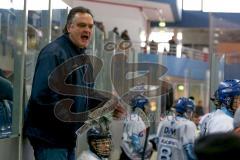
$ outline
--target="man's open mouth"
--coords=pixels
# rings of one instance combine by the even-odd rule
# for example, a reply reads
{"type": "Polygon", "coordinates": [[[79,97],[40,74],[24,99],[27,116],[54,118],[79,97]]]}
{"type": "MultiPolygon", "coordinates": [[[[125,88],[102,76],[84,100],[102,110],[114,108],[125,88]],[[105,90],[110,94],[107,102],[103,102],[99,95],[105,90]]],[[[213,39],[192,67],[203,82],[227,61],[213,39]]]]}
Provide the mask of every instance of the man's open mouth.
{"type": "Polygon", "coordinates": [[[87,35],[83,35],[82,34],[81,39],[86,40],[90,39],[89,38],[89,36],[87,35]]]}

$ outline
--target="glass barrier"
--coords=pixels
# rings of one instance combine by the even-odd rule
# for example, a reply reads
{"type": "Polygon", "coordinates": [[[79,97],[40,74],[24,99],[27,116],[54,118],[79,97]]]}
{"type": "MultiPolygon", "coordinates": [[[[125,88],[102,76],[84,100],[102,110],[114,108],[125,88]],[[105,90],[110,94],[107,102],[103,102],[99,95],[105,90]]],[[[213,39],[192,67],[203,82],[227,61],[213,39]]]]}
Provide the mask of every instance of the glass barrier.
{"type": "Polygon", "coordinates": [[[94,28],[94,32],[93,41],[90,48],[91,48],[91,52],[88,53],[92,54],[100,59],[103,63],[102,69],[100,71],[97,77],[95,87],[96,85],[96,89],[112,92],[112,84],[108,82],[112,81],[110,80],[111,64],[111,59],[112,53],[107,53],[107,55],[104,51],[104,34],[99,28],[95,26],[94,28]]]}
{"type": "MultiPolygon", "coordinates": [[[[182,96],[188,97],[193,96],[196,104],[203,107],[206,112],[209,111],[209,98],[212,93],[208,93],[210,88],[214,89],[219,81],[230,78],[238,78],[239,69],[237,69],[239,62],[238,49],[232,50],[227,50],[229,45],[233,46],[233,41],[230,42],[225,39],[219,39],[215,41],[215,32],[219,34],[224,31],[227,35],[231,35],[234,31],[227,20],[223,21],[219,21],[217,15],[213,15],[211,29],[213,32],[212,37],[212,50],[208,53],[179,45],[173,46],[174,49],[165,49],[160,50],[161,46],[168,46],[165,44],[150,42],[144,45],[139,42],[124,41],[113,33],[109,33],[108,39],[104,39],[104,33],[96,27],[91,45],[88,49],[88,54],[96,56],[102,61],[102,65],[96,79],[96,88],[100,90],[106,91],[118,97],[129,110],[131,110],[129,103],[131,98],[136,92],[140,92],[148,97],[150,101],[149,108],[149,119],[152,126],[151,133],[156,132],[156,127],[162,115],[174,104],[175,100],[182,96]],[[227,24],[227,29],[223,26],[227,24]]],[[[19,126],[18,122],[19,118],[19,105],[21,96],[19,95],[22,71],[21,67],[23,51],[24,24],[23,19],[24,19],[23,4],[18,2],[18,7],[13,7],[14,3],[10,0],[4,0],[4,5],[0,5],[0,82],[0,138],[8,137],[19,133],[19,126]]],[[[69,8],[55,8],[54,3],[52,6],[52,13],[49,17],[49,3],[43,3],[41,7],[34,7],[31,1],[27,1],[29,7],[28,12],[27,37],[27,52],[25,56],[25,101],[26,103],[31,93],[32,81],[37,58],[40,51],[50,40],[55,40],[62,32],[66,19],[69,8]],[[50,18],[50,21],[46,20],[50,18]]]]}
{"type": "MultiPolygon", "coordinates": [[[[219,82],[224,80],[231,79],[239,79],[240,75],[239,69],[240,63],[240,51],[239,46],[240,42],[239,37],[240,26],[237,20],[238,18],[235,14],[231,14],[232,18],[230,19],[236,19],[236,21],[231,20],[230,22],[227,13],[223,14],[219,13],[211,13],[209,18],[210,20],[210,40],[211,48],[212,62],[212,72],[210,73],[212,78],[211,93],[209,94],[213,94],[216,89],[217,89],[219,82]]],[[[216,107],[212,106],[212,110],[216,107]]]]}
{"type": "Polygon", "coordinates": [[[21,65],[24,63],[21,60],[23,56],[23,46],[24,44],[23,39],[24,31],[23,33],[24,26],[23,22],[24,16],[24,8],[23,3],[15,1],[8,0],[4,0],[0,2],[0,138],[10,137],[19,135],[19,112],[21,105],[19,105],[21,101],[20,102],[21,80],[20,82],[22,70],[21,65]]]}
{"type": "MultiPolygon", "coordinates": [[[[227,50],[229,43],[233,43],[222,39],[217,42],[213,33],[212,35],[212,49],[210,53],[205,53],[201,51],[176,45],[169,55],[170,49],[163,50],[159,50],[158,47],[167,45],[150,42],[144,46],[139,42],[124,41],[113,33],[110,33],[108,39],[104,39],[104,33],[95,27],[94,37],[88,50],[88,54],[93,55],[100,59],[103,63],[96,79],[96,88],[110,93],[119,98],[129,111],[131,109],[129,104],[132,96],[138,92],[149,97],[150,103],[148,106],[148,118],[153,127],[151,127],[151,133],[156,132],[156,128],[161,118],[170,107],[174,104],[175,100],[182,96],[188,97],[193,96],[196,104],[203,107],[205,111],[208,111],[209,105],[209,98],[212,93],[209,93],[209,88],[214,88],[221,79],[238,78],[239,69],[237,69],[239,62],[238,50],[227,50]],[[214,86],[210,81],[210,76],[216,79],[214,86]]],[[[21,83],[23,79],[22,74],[21,66],[24,61],[22,58],[24,50],[24,20],[23,2],[17,1],[15,6],[12,0],[1,0],[0,4],[0,99],[0,138],[10,137],[19,133],[19,115],[19,104],[21,104],[21,83]]],[[[68,11],[68,7],[64,8],[56,8],[52,3],[52,13],[49,17],[49,3],[42,3],[41,6],[32,5],[33,1],[27,1],[29,7],[28,11],[27,36],[27,52],[25,56],[25,82],[25,90],[24,94],[26,103],[31,93],[32,82],[36,63],[39,52],[49,41],[55,39],[62,34],[62,30],[65,24],[68,11]],[[46,20],[50,18],[50,21],[46,20]]],[[[212,18],[212,25],[210,29],[215,31],[215,29],[221,27],[224,23],[229,24],[227,20],[219,24],[218,16],[214,15],[212,18]]],[[[228,31],[233,29],[228,25],[228,31]]],[[[219,34],[222,33],[218,30],[219,34]]]]}
{"type": "Polygon", "coordinates": [[[52,21],[51,28],[51,41],[55,40],[59,35],[61,35],[65,25],[67,18],[68,12],[71,8],[61,0],[53,0],[50,2],[52,2],[51,6],[52,10],[52,18],[51,23],[52,21]]]}
{"type": "MultiPolygon", "coordinates": [[[[95,48],[94,52],[97,57],[101,57],[104,65],[106,64],[109,66],[108,74],[103,75],[104,71],[98,75],[102,80],[97,81],[97,85],[99,84],[112,85],[112,93],[120,99],[122,103],[129,111],[131,110],[130,103],[131,97],[138,92],[148,97],[150,102],[148,108],[148,117],[151,125],[150,134],[156,133],[157,127],[162,117],[166,116],[166,111],[170,109],[178,98],[182,96],[187,97],[194,97],[195,104],[201,107],[207,113],[209,106],[209,81],[210,77],[209,72],[209,60],[203,57],[200,51],[186,48],[181,49],[182,53],[188,53],[188,57],[184,56],[178,57],[174,55],[163,54],[156,49],[156,45],[150,44],[153,46],[147,46],[145,51],[140,42],[131,42],[116,38],[113,33],[108,35],[111,35],[103,43],[99,38],[98,45],[103,45],[99,50],[95,48]]],[[[115,132],[120,130],[120,126],[114,125],[115,131],[114,133],[117,138],[122,136],[120,132],[115,132]]],[[[120,142],[114,142],[117,144],[120,142]]]]}
{"type": "Polygon", "coordinates": [[[67,19],[68,10],[67,6],[65,9],[52,9],[52,20],[51,35],[51,41],[55,40],[59,35],[61,35],[67,19]]]}
{"type": "MultiPolygon", "coordinates": [[[[31,87],[34,74],[34,71],[38,55],[43,46],[47,44],[48,42],[47,38],[48,36],[48,29],[47,29],[49,25],[47,20],[45,19],[48,19],[48,10],[41,10],[40,8],[36,10],[33,9],[35,8],[30,8],[28,12],[28,24],[27,29],[28,27],[27,38],[27,53],[25,56],[25,73],[26,97],[26,101],[30,95],[31,91],[31,87]]],[[[45,4],[45,8],[47,9],[49,4],[45,4]]]]}

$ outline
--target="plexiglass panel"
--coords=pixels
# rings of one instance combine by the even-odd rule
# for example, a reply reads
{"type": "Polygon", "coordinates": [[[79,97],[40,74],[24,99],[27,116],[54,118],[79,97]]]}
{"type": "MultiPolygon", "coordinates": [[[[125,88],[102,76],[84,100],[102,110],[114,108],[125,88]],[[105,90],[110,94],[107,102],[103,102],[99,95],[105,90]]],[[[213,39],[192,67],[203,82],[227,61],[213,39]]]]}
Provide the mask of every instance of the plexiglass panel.
{"type": "MultiPolygon", "coordinates": [[[[177,58],[176,54],[170,54],[170,55],[159,52],[156,46],[161,46],[161,44],[154,45],[151,43],[144,47],[140,43],[123,41],[123,40],[113,34],[109,33],[108,39],[104,40],[99,35],[98,39],[96,33],[95,34],[95,48],[93,50],[94,55],[102,59],[104,65],[101,72],[99,73],[96,85],[102,89],[106,89],[108,85],[112,85],[112,93],[116,95],[124,101],[126,95],[137,88],[147,90],[151,90],[150,99],[151,121],[157,124],[158,119],[173,103],[177,99],[182,96],[188,97],[193,96],[197,105],[201,105],[205,111],[208,111],[209,105],[209,86],[210,74],[209,76],[210,68],[208,54],[201,51],[192,49],[185,47],[180,49],[181,56],[177,58]]],[[[216,63],[220,66],[219,58],[216,63]]],[[[97,28],[97,34],[101,33],[97,28]]],[[[152,128],[154,131],[154,124],[152,128]]]]}
{"type": "Polygon", "coordinates": [[[15,135],[18,135],[19,131],[19,110],[21,106],[20,103],[20,92],[21,88],[20,75],[23,71],[21,67],[23,61],[21,61],[23,54],[23,48],[24,42],[23,38],[24,32],[24,26],[23,22],[24,16],[24,9],[23,2],[17,1],[5,0],[0,1],[0,138],[11,137],[15,135]]]}
{"type": "Polygon", "coordinates": [[[27,53],[25,57],[26,60],[25,65],[25,76],[26,94],[26,98],[30,97],[32,81],[34,73],[34,71],[38,55],[43,46],[47,44],[48,42],[48,27],[49,25],[47,20],[49,16],[48,15],[48,3],[45,3],[46,6],[42,6],[42,10],[41,8],[36,9],[30,7],[28,13],[28,20],[27,31],[28,29],[27,36],[27,53]]]}
{"type": "Polygon", "coordinates": [[[61,35],[67,19],[68,11],[72,8],[70,7],[62,1],[60,0],[52,0],[52,16],[51,33],[51,41],[55,40],[57,37],[61,35]]]}
{"type": "Polygon", "coordinates": [[[209,94],[213,94],[217,87],[220,81],[226,80],[229,79],[239,79],[240,75],[239,69],[240,63],[240,51],[239,47],[240,41],[239,37],[240,25],[238,22],[238,16],[235,14],[227,14],[215,13],[211,13],[209,19],[210,17],[210,40],[212,55],[213,55],[212,62],[212,70],[211,74],[212,78],[211,93],[209,94]],[[231,15],[231,21],[228,20],[231,15]],[[235,21],[233,20],[236,19],[235,21]]]}

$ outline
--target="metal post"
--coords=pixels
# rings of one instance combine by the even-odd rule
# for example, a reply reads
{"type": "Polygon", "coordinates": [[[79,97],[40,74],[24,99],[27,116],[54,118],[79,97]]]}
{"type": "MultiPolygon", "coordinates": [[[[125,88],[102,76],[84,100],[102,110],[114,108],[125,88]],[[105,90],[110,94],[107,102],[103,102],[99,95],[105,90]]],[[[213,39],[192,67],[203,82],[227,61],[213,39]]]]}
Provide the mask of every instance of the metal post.
{"type": "Polygon", "coordinates": [[[48,36],[47,34],[48,38],[47,39],[48,43],[52,41],[51,40],[52,34],[51,35],[52,31],[52,0],[49,0],[48,13],[49,13],[48,16],[48,31],[47,32],[48,36]]]}
{"type": "Polygon", "coordinates": [[[15,67],[20,68],[15,72],[16,74],[15,79],[16,83],[14,83],[16,86],[14,92],[14,107],[17,108],[18,119],[18,123],[17,129],[19,134],[18,153],[18,160],[22,160],[22,152],[23,138],[22,134],[23,118],[23,111],[24,105],[23,107],[24,101],[23,103],[24,84],[24,76],[25,60],[25,56],[27,53],[27,42],[28,16],[27,0],[24,0],[24,4],[23,27],[23,34],[22,41],[23,43],[21,51],[16,54],[17,58],[16,60],[17,64],[15,65],[14,70],[16,69],[15,67]]]}
{"type": "MultiPolygon", "coordinates": [[[[209,95],[211,96],[213,94],[216,87],[214,87],[218,84],[218,80],[217,76],[218,77],[216,72],[217,68],[216,65],[216,58],[214,49],[214,45],[213,41],[214,33],[213,16],[213,15],[210,11],[209,13],[209,58],[210,74],[210,80],[209,95]]],[[[209,100],[209,108],[210,106],[209,111],[210,111],[215,108],[211,102],[210,101],[210,97],[209,100]]]]}

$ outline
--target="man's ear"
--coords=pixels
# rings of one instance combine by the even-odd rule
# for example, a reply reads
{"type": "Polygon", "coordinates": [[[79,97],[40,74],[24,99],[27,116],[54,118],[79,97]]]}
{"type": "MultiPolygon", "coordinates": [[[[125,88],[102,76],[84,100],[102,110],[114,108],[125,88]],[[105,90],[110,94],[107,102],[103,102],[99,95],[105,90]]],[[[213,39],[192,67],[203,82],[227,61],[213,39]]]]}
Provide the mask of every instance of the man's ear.
{"type": "Polygon", "coordinates": [[[240,127],[234,129],[234,133],[238,134],[240,137],[240,127]]]}
{"type": "Polygon", "coordinates": [[[67,32],[69,32],[70,28],[72,24],[73,23],[69,23],[68,25],[67,23],[67,32]]]}

